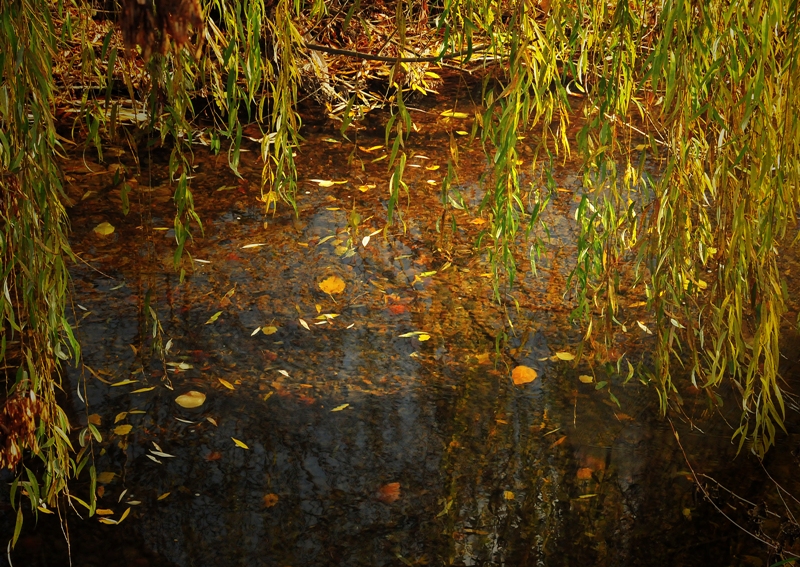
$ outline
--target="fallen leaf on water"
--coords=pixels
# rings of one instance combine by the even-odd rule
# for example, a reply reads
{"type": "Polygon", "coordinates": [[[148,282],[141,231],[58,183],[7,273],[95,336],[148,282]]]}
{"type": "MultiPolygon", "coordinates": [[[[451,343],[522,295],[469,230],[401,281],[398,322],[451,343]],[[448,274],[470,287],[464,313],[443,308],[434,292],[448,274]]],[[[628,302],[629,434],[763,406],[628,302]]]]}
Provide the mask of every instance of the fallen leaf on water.
{"type": "Polygon", "coordinates": [[[577,470],[577,479],[580,480],[591,480],[592,476],[592,469],[584,467],[577,470]]]}
{"type": "Polygon", "coordinates": [[[565,441],[567,437],[565,436],[563,436],[551,444],[551,448],[554,447],[555,447],[561,444],[565,441]]]}
{"type": "Polygon", "coordinates": [[[362,237],[362,246],[365,247],[367,246],[371,238],[369,235],[362,237]]]}
{"type": "Polygon", "coordinates": [[[462,119],[470,117],[468,114],[451,110],[446,110],[441,113],[441,116],[448,118],[453,118],[462,119]]]}
{"type": "Polygon", "coordinates": [[[467,136],[468,134],[468,132],[467,131],[459,130],[455,133],[461,136],[467,136]]]}
{"type": "Polygon", "coordinates": [[[586,375],[580,375],[578,378],[581,383],[587,384],[591,383],[595,380],[592,376],[586,375]]]}
{"type": "Polygon", "coordinates": [[[112,382],[111,386],[121,386],[130,384],[138,382],[138,380],[126,379],[119,382],[113,383],[112,382]]]}
{"type": "Polygon", "coordinates": [[[252,330],[251,337],[256,335],[257,334],[261,331],[261,327],[257,327],[253,332],[252,330]]]}
{"type": "Polygon", "coordinates": [[[210,462],[216,461],[221,459],[222,457],[221,453],[217,451],[213,451],[204,458],[208,461],[212,461],[210,462]]]}
{"type": "Polygon", "coordinates": [[[359,149],[365,152],[372,152],[376,150],[384,148],[384,146],[382,145],[377,145],[367,148],[368,147],[359,146],[359,149]]]}
{"type": "Polygon", "coordinates": [[[172,492],[165,492],[157,497],[157,501],[163,500],[164,499],[168,497],[171,493],[172,492]]]}
{"type": "Polygon", "coordinates": [[[100,517],[99,520],[102,523],[112,525],[116,525],[118,522],[114,520],[109,518],[104,517],[100,517]]]}
{"type": "Polygon", "coordinates": [[[399,482],[392,482],[394,483],[389,483],[380,487],[378,491],[378,500],[387,504],[394,502],[400,498],[401,492],[400,490],[401,486],[399,482]]]}
{"type": "Polygon", "coordinates": [[[128,424],[124,424],[126,425],[121,425],[114,428],[113,432],[118,435],[125,435],[129,434],[132,429],[132,425],[128,424]]]}
{"type": "Polygon", "coordinates": [[[222,311],[218,311],[209,318],[205,323],[207,325],[215,322],[219,317],[222,313],[222,311]]]}
{"type": "Polygon", "coordinates": [[[140,388],[136,390],[129,392],[132,394],[142,393],[146,392],[151,391],[156,388],[154,387],[156,386],[152,386],[150,387],[140,388]]]}
{"type": "Polygon", "coordinates": [[[640,329],[641,329],[648,334],[652,334],[652,331],[645,325],[639,321],[637,320],[636,322],[640,329]]]}
{"type": "Polygon", "coordinates": [[[194,391],[192,390],[175,398],[175,402],[180,406],[188,409],[200,407],[206,401],[206,396],[202,392],[194,391]]]}
{"type": "Polygon", "coordinates": [[[100,516],[113,515],[114,511],[110,509],[96,509],[94,513],[100,516]]]}
{"type": "Polygon", "coordinates": [[[515,496],[513,492],[511,491],[504,491],[503,495],[506,500],[514,500],[515,496]]]}
{"type": "Polygon", "coordinates": [[[512,372],[512,379],[515,385],[521,385],[526,383],[533,382],[538,376],[537,372],[533,369],[526,366],[522,365],[516,367],[512,372]]]}
{"type": "Polygon", "coordinates": [[[278,328],[274,326],[266,326],[261,328],[261,332],[265,335],[270,335],[275,334],[278,330],[278,328]]]}
{"type": "Polygon", "coordinates": [[[210,417],[206,417],[206,420],[210,423],[215,426],[218,426],[218,424],[216,420],[210,417]]]}
{"type": "Polygon", "coordinates": [[[310,330],[310,328],[306,321],[302,319],[299,319],[300,324],[307,330],[310,330]]]}
{"type": "Polygon", "coordinates": [[[554,356],[555,358],[553,359],[556,359],[564,361],[571,361],[575,359],[574,355],[568,352],[556,352],[554,356]]]}
{"type": "Polygon", "coordinates": [[[251,243],[253,244],[248,244],[241,247],[243,249],[251,249],[266,246],[269,244],[263,243],[251,243]]]}
{"type": "Polygon", "coordinates": [[[426,170],[433,171],[437,170],[441,167],[438,165],[432,165],[424,167],[426,170]]]}
{"type": "Polygon", "coordinates": [[[112,234],[115,230],[114,226],[107,222],[102,222],[94,228],[94,232],[102,236],[106,236],[112,234]]]}
{"type": "Polygon", "coordinates": [[[274,494],[266,494],[263,498],[264,507],[269,508],[274,507],[278,503],[279,499],[278,495],[274,494]]]}
{"type": "Polygon", "coordinates": [[[235,388],[231,383],[223,379],[219,378],[218,379],[218,380],[222,385],[231,390],[234,390],[235,388]]]}
{"type": "Polygon", "coordinates": [[[358,185],[357,189],[362,192],[365,192],[376,187],[376,185],[374,184],[367,184],[363,185],[358,185]]]}
{"type": "Polygon", "coordinates": [[[417,337],[420,342],[424,342],[429,340],[432,337],[428,334],[423,333],[423,334],[418,335],[418,337],[417,337]]]}
{"type": "Polygon", "coordinates": [[[123,513],[120,518],[117,522],[118,524],[125,520],[129,514],[130,512],[130,508],[127,508],[123,513]]]}
{"type": "Polygon", "coordinates": [[[344,281],[340,277],[336,276],[330,276],[318,284],[322,291],[329,294],[338,294],[343,292],[346,286],[344,281]]]}
{"type": "Polygon", "coordinates": [[[101,425],[101,416],[98,414],[92,414],[88,416],[88,423],[90,423],[97,426],[101,425]]]}
{"type": "Polygon", "coordinates": [[[594,493],[592,494],[587,494],[581,495],[577,498],[581,499],[585,499],[592,498],[597,496],[598,495],[594,493]]]}
{"type": "Polygon", "coordinates": [[[231,438],[236,445],[241,448],[245,449],[249,449],[249,447],[243,442],[235,438],[231,437],[231,438]]]}
{"type": "Polygon", "coordinates": [[[348,407],[350,405],[349,403],[345,403],[331,410],[331,412],[336,412],[341,411],[348,407]]]}

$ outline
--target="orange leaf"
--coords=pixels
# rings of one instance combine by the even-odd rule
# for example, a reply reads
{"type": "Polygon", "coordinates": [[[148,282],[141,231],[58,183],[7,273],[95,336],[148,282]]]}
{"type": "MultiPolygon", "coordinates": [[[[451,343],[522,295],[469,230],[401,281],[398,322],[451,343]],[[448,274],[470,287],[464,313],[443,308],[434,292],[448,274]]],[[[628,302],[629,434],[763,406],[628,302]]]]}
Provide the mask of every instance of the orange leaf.
{"type": "Polygon", "coordinates": [[[388,504],[393,502],[399,499],[401,494],[400,488],[401,486],[399,482],[394,482],[381,486],[379,489],[378,499],[382,502],[388,504]]]}
{"type": "Polygon", "coordinates": [[[533,369],[529,367],[525,366],[517,366],[512,372],[512,379],[515,385],[521,385],[527,383],[532,382],[538,377],[537,372],[533,369]]]}
{"type": "Polygon", "coordinates": [[[278,503],[279,499],[278,495],[270,493],[272,494],[267,494],[263,497],[264,507],[266,508],[270,508],[274,506],[278,503]]]}

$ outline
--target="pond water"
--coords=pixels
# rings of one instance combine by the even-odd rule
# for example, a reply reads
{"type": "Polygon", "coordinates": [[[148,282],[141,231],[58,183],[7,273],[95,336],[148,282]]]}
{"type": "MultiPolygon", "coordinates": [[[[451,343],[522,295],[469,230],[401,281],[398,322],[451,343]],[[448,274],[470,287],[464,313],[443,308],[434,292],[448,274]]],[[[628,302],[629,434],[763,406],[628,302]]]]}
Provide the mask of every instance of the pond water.
{"type": "MultiPolygon", "coordinates": [[[[353,145],[338,135],[335,125],[309,120],[298,156],[298,219],[285,204],[266,215],[259,188],[261,165],[257,144],[246,144],[238,180],[227,168],[227,158],[196,148],[192,186],[204,229],[187,248],[185,282],[173,269],[172,195],[164,152],[140,151],[138,164],[125,149],[107,149],[104,163],[85,153],[66,163],[74,250],[81,260],[73,267],[74,305],[86,368],[68,370],[64,384],[76,427],[93,420],[104,437],[94,453],[102,493],[97,504],[117,526],[67,514],[73,565],[282,566],[487,565],[769,565],[769,550],[721,515],[697,489],[683,451],[714,493],[715,503],[750,532],[776,519],[716,485],[715,481],[784,515],[760,464],[744,452],[737,457],[724,416],[707,414],[703,395],[684,394],[685,416],[673,415],[681,446],[669,422],[658,417],[653,389],[555,356],[576,351],[583,331],[568,322],[571,305],[564,293],[576,236],[572,218],[582,190],[575,164],[567,161],[556,170],[558,190],[545,218],[552,232],[536,274],[523,263],[517,284],[502,306],[493,302],[488,266],[473,244],[485,221],[474,211],[452,210],[458,225],[441,216],[438,184],[446,170],[449,141],[439,117],[442,107],[413,112],[421,132],[411,139],[403,222],[384,231],[388,178],[380,131],[362,131],[353,145]],[[129,215],[123,215],[113,173],[122,166],[132,180],[129,215]],[[174,398],[189,391],[203,392],[206,402],[195,410],[180,407],[174,398]],[[520,364],[539,374],[532,383],[514,385],[510,371],[520,364]],[[325,294],[319,284],[331,277],[345,284],[342,293],[325,294]],[[163,361],[149,352],[156,341],[170,347],[163,361]],[[105,237],[92,230],[103,221],[116,229],[105,237]],[[311,179],[345,181],[325,188],[311,179]],[[158,316],[156,329],[146,305],[158,316]]],[[[31,518],[11,559],[16,566],[65,565],[67,548],[56,519],[41,515],[36,529],[31,518]]],[[[477,205],[486,161],[478,144],[460,137],[459,187],[467,203],[477,205]]],[[[627,310],[629,333],[618,345],[635,362],[649,350],[648,335],[633,324],[648,315],[634,307],[627,310]]],[[[783,460],[766,463],[773,477],[796,495],[795,462],[785,450],[783,460]]],[[[798,441],[794,410],[789,418],[790,445],[798,441]]],[[[86,475],[71,490],[86,500],[86,475]]],[[[727,403],[724,414],[735,422],[739,409],[727,403]]],[[[630,303],[640,302],[644,290],[630,289],[630,303]]]]}

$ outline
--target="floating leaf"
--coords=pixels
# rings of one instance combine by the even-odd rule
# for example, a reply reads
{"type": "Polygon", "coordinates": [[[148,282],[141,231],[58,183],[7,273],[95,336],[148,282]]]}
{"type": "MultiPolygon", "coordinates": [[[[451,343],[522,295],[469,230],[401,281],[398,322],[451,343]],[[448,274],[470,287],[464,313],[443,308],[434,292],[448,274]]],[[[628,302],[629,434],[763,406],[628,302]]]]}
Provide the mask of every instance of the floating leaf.
{"type": "Polygon", "coordinates": [[[265,335],[270,335],[275,334],[278,330],[278,328],[274,326],[266,326],[261,328],[261,332],[265,335]]]}
{"type": "Polygon", "coordinates": [[[118,414],[117,414],[115,418],[114,423],[118,423],[118,422],[123,420],[128,414],[128,412],[122,412],[118,414]]]}
{"type": "Polygon", "coordinates": [[[515,385],[521,385],[526,383],[533,382],[538,376],[537,372],[533,369],[524,365],[520,365],[515,368],[512,372],[512,379],[515,385]]]}
{"type": "Polygon", "coordinates": [[[115,434],[123,436],[129,434],[132,429],[133,426],[129,424],[124,424],[126,425],[121,425],[116,427],[113,431],[115,434]]]}
{"type": "Polygon", "coordinates": [[[580,375],[578,378],[581,383],[587,384],[591,383],[595,380],[592,376],[586,375],[580,375]]]}
{"type": "Polygon", "coordinates": [[[511,491],[507,491],[507,490],[503,492],[504,499],[507,500],[514,500],[515,496],[513,492],[511,491]]]}
{"type": "Polygon", "coordinates": [[[338,294],[343,292],[346,286],[345,282],[339,277],[334,275],[335,276],[330,276],[318,284],[320,288],[323,292],[330,294],[338,294]]]}
{"type": "Polygon", "coordinates": [[[221,378],[218,378],[218,381],[225,387],[231,390],[234,390],[235,388],[231,383],[221,378]]]}
{"type": "Polygon", "coordinates": [[[111,386],[121,386],[130,384],[138,382],[138,380],[126,379],[119,382],[113,383],[112,382],[111,386]]]}
{"type": "Polygon", "coordinates": [[[157,497],[157,501],[159,501],[163,500],[168,497],[171,493],[172,492],[165,492],[157,497]]]}
{"type": "Polygon", "coordinates": [[[180,406],[189,409],[196,408],[202,405],[206,399],[206,395],[201,392],[192,390],[175,398],[175,402],[180,406]]]}
{"type": "Polygon", "coordinates": [[[432,165],[424,167],[426,170],[433,171],[437,170],[441,167],[438,165],[432,165]]]}
{"type": "Polygon", "coordinates": [[[591,480],[593,471],[589,468],[584,467],[577,470],[577,480],[591,480]]]}
{"type": "Polygon", "coordinates": [[[142,393],[154,390],[156,386],[150,386],[152,387],[148,387],[140,388],[136,390],[129,392],[132,394],[142,393]]]}
{"type": "Polygon", "coordinates": [[[215,322],[219,317],[222,313],[222,311],[218,311],[209,318],[205,323],[207,325],[215,322]]]}
{"type": "Polygon", "coordinates": [[[306,330],[310,330],[310,328],[306,321],[305,320],[301,318],[300,320],[299,318],[299,322],[306,330]]]}
{"type": "Polygon", "coordinates": [[[639,321],[637,320],[636,322],[640,329],[647,333],[648,334],[652,334],[652,331],[645,325],[639,321]]]}
{"type": "Polygon", "coordinates": [[[575,359],[574,355],[568,352],[556,352],[554,356],[556,357],[554,358],[560,360],[565,361],[571,361],[575,359]]]}
{"type": "Polygon", "coordinates": [[[441,113],[441,116],[448,118],[464,119],[469,117],[469,115],[465,113],[451,110],[446,110],[441,113]]]}
{"type": "Polygon", "coordinates": [[[110,509],[96,509],[95,512],[96,515],[101,516],[113,515],[114,511],[110,509]]]}
{"type": "Polygon", "coordinates": [[[349,403],[345,403],[332,409],[331,412],[336,412],[341,411],[348,407],[350,405],[349,403]]]}
{"type": "Polygon", "coordinates": [[[274,494],[266,494],[263,498],[264,507],[269,508],[274,507],[278,503],[279,499],[278,495],[274,494]]]}
{"type": "Polygon", "coordinates": [[[263,243],[251,243],[253,244],[248,244],[241,247],[243,249],[251,249],[266,246],[269,244],[263,243]]]}
{"type": "Polygon", "coordinates": [[[362,185],[360,185],[356,188],[361,192],[366,192],[376,187],[376,185],[374,184],[366,184],[362,185]]]}
{"type": "Polygon", "coordinates": [[[417,337],[420,342],[424,342],[429,340],[431,337],[431,335],[425,333],[418,335],[418,337],[417,337]]]}
{"type": "Polygon", "coordinates": [[[251,337],[256,335],[257,334],[261,331],[261,327],[257,327],[253,332],[252,330],[251,337]]]}
{"type": "Polygon", "coordinates": [[[101,425],[101,416],[98,414],[92,414],[88,416],[88,423],[90,423],[94,425],[99,426],[101,425]]]}
{"type": "Polygon", "coordinates": [[[249,449],[249,447],[243,442],[235,438],[231,437],[231,438],[235,444],[237,446],[244,449],[249,449]]]}
{"type": "Polygon", "coordinates": [[[106,236],[112,234],[115,230],[114,226],[107,222],[102,222],[94,228],[94,232],[102,236],[106,236]]]}

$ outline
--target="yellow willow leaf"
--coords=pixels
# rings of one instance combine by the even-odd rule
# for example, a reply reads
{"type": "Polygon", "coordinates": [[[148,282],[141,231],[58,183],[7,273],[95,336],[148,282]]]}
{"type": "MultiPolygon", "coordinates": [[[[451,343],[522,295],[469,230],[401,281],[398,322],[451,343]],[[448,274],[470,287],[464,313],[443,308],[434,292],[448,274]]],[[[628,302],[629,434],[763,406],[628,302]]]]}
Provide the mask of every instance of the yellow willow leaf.
{"type": "Polygon", "coordinates": [[[301,318],[299,321],[300,323],[305,329],[310,331],[310,328],[308,324],[305,320],[301,318]]]}
{"type": "Polygon", "coordinates": [[[437,170],[441,167],[438,165],[432,165],[424,167],[426,170],[433,171],[437,170]]]}
{"type": "Polygon", "coordinates": [[[336,412],[341,411],[348,407],[350,405],[349,403],[345,403],[331,410],[331,412],[336,412]]]}
{"type": "Polygon", "coordinates": [[[206,401],[206,396],[202,392],[194,391],[190,391],[175,398],[175,402],[180,406],[188,409],[200,407],[206,401]]]}
{"type": "Polygon", "coordinates": [[[538,376],[537,372],[533,369],[526,366],[522,365],[516,367],[512,372],[512,380],[515,385],[522,385],[526,383],[533,382],[538,376]]]}
{"type": "Polygon", "coordinates": [[[235,388],[231,383],[223,379],[219,378],[218,377],[218,381],[225,387],[231,390],[234,390],[235,388]]]}
{"type": "Polygon", "coordinates": [[[205,323],[207,325],[215,322],[219,317],[222,313],[222,311],[218,311],[209,318],[205,323]]]}
{"type": "Polygon", "coordinates": [[[102,222],[94,228],[94,232],[102,236],[106,236],[112,234],[115,230],[114,226],[107,222],[102,222]]]}
{"type": "Polygon", "coordinates": [[[249,447],[243,442],[235,438],[231,437],[231,438],[236,445],[241,448],[245,449],[249,449],[249,447]]]}
{"type": "Polygon", "coordinates": [[[578,378],[581,383],[587,384],[591,383],[595,380],[592,376],[586,375],[580,375],[578,378]]]}
{"type": "Polygon", "coordinates": [[[270,335],[275,334],[278,330],[278,328],[274,326],[266,326],[261,328],[261,332],[265,335],[270,335]]]}
{"type": "Polygon", "coordinates": [[[423,333],[423,334],[418,335],[417,338],[420,342],[424,342],[429,340],[432,337],[428,334],[423,333]]]}
{"type": "Polygon", "coordinates": [[[346,286],[345,282],[341,278],[337,276],[330,276],[318,284],[322,291],[329,294],[338,294],[343,292],[346,286]]]}
{"type": "Polygon", "coordinates": [[[513,492],[511,491],[504,491],[503,495],[505,500],[514,500],[515,496],[513,492]]]}
{"type": "Polygon", "coordinates": [[[361,192],[366,192],[376,187],[376,185],[374,184],[366,184],[362,185],[360,185],[356,188],[361,192]]]}
{"type": "Polygon", "coordinates": [[[468,113],[458,112],[450,110],[446,110],[441,113],[441,116],[447,118],[451,118],[464,119],[469,117],[468,113]]]}
{"type": "Polygon", "coordinates": [[[110,509],[96,509],[94,513],[100,516],[113,515],[114,511],[110,509]]]}
{"type": "Polygon", "coordinates": [[[126,425],[121,425],[116,427],[113,431],[115,434],[123,436],[129,434],[132,429],[132,425],[128,424],[124,424],[126,425]]]}
{"type": "Polygon", "coordinates": [[[128,414],[128,412],[122,412],[118,414],[117,414],[115,418],[114,423],[118,423],[118,422],[123,420],[128,414]]]}
{"type": "Polygon", "coordinates": [[[90,423],[94,425],[99,426],[101,425],[101,416],[98,414],[92,414],[88,416],[88,423],[90,423]]]}
{"type": "Polygon", "coordinates": [[[152,387],[147,387],[138,389],[130,392],[132,394],[142,393],[154,390],[156,386],[150,386],[152,387]]]}
{"type": "Polygon", "coordinates": [[[568,352],[556,352],[554,356],[556,357],[554,358],[560,360],[565,361],[571,361],[575,359],[574,355],[568,352]]]}
{"type": "Polygon", "coordinates": [[[157,497],[157,501],[163,500],[168,497],[171,493],[172,492],[167,492],[162,494],[157,497]]]}

